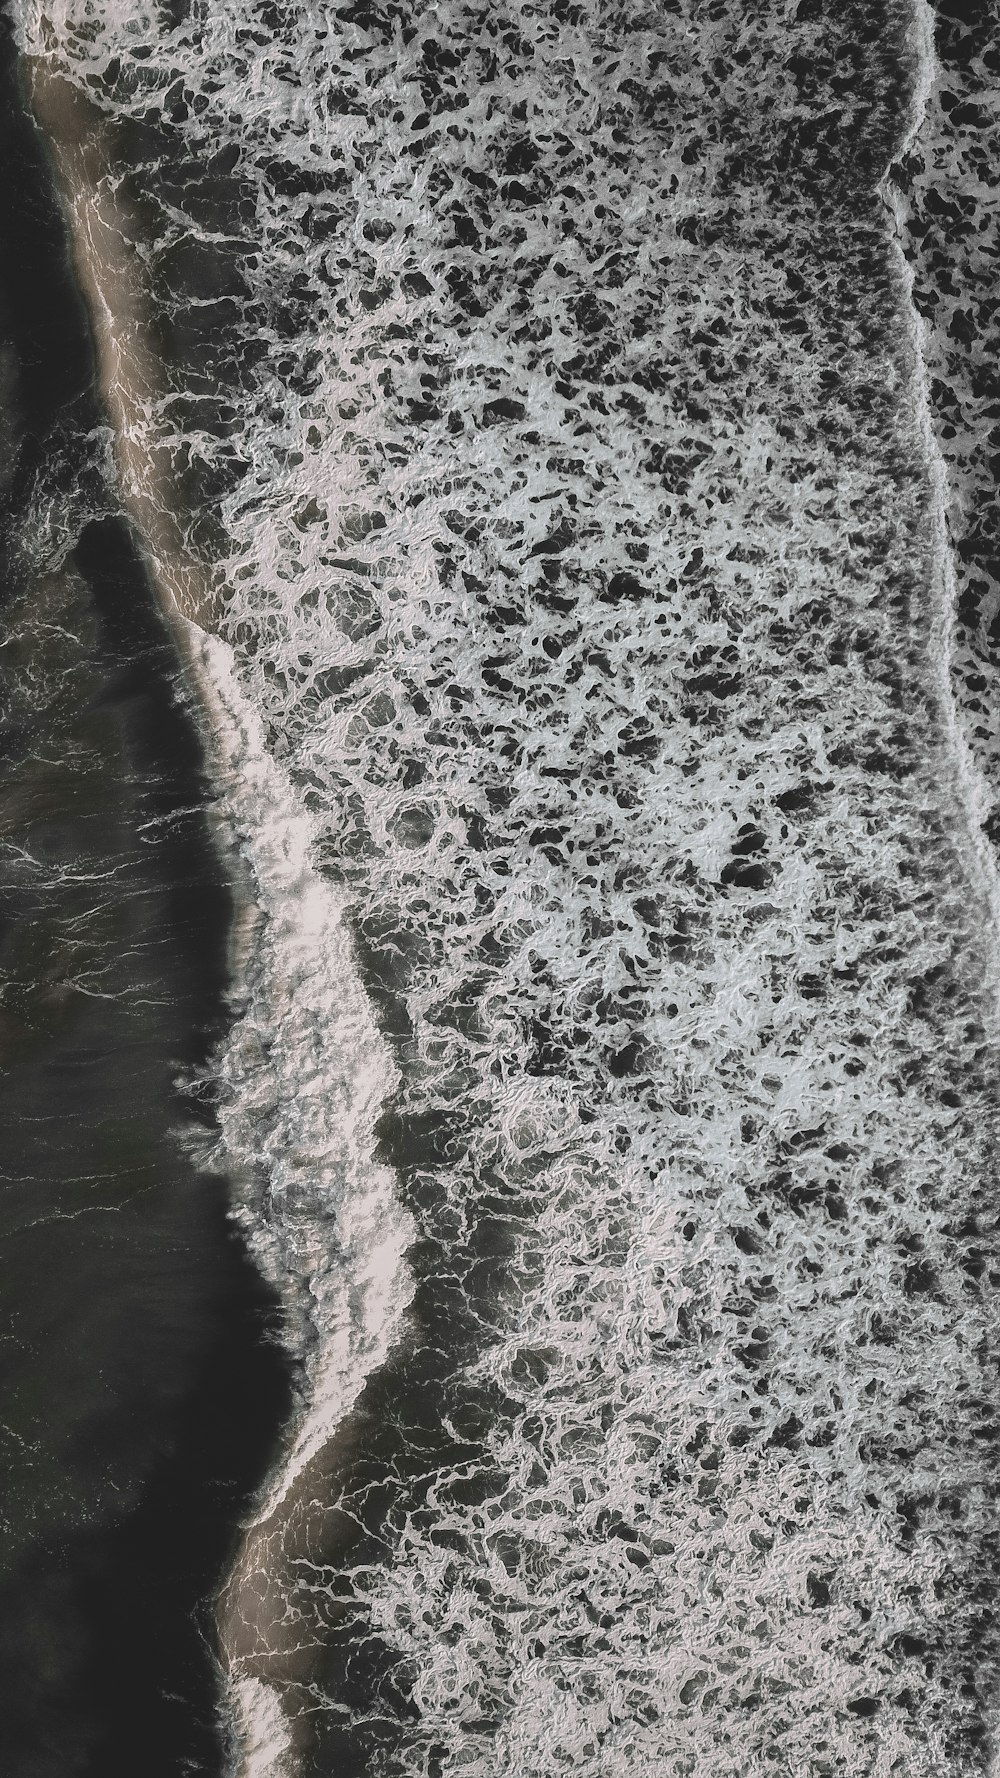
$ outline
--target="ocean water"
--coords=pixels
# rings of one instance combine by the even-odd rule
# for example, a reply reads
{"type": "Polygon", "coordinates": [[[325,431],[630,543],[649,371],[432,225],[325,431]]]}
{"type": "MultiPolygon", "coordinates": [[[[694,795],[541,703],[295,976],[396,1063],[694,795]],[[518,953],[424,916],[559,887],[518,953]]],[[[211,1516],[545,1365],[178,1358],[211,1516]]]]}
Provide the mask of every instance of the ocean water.
{"type": "Polygon", "coordinates": [[[997,998],[992,531],[992,42],[986,8],[616,0],[414,4],[121,6],[22,0],[17,17],[31,79],[70,83],[96,153],[61,165],[78,251],[114,334],[123,295],[150,374],[109,389],[124,505],[152,514],[154,573],[165,599],[196,570],[208,593],[170,617],[197,693],[221,839],[241,856],[247,887],[240,1005],[204,1072],[239,1229],[286,1306],[286,1337],[304,1378],[296,1414],[216,1603],[231,1774],[313,1778],[339,1773],[815,1778],[841,1772],[946,1778],[989,1770],[997,1667],[997,998]],[[114,217],[130,270],[102,255],[93,217],[114,217]]]}

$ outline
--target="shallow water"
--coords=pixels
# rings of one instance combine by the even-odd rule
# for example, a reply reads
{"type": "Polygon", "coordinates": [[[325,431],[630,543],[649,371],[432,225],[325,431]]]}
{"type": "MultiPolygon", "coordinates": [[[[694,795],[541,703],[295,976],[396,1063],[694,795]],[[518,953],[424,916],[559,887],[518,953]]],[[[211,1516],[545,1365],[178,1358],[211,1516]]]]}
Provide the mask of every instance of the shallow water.
{"type": "Polygon", "coordinates": [[[237,1520],[271,1456],[289,1403],[289,1367],[276,1346],[277,1306],[235,1236],[227,1214],[228,1185],[192,1158],[184,1131],[204,1131],[210,1110],[180,1083],[201,1065],[224,1020],[231,893],[210,836],[201,748],[139,552],[121,518],[85,515],[102,491],[85,434],[99,423],[84,317],[67,272],[63,229],[38,142],[17,103],[9,52],[3,66],[2,333],[7,371],[3,415],[7,439],[1,668],[3,769],[0,785],[0,1125],[0,1297],[3,1303],[0,1416],[5,1481],[0,1569],[0,1688],[5,1770],[16,1778],[135,1772],[137,1746],[145,1774],[220,1769],[223,1753],[209,1611],[194,1614],[229,1559],[237,1520]],[[55,518],[42,553],[30,512],[44,501],[55,518]]]}
{"type": "MultiPolygon", "coordinates": [[[[996,781],[978,715],[996,698],[987,644],[969,680],[956,451],[936,374],[945,356],[927,228],[948,153],[963,32],[922,7],[618,5],[286,7],[94,8],[24,6],[26,47],[85,89],[113,126],[106,181],[133,222],[162,379],[136,424],[168,442],[187,544],[220,574],[221,612],[200,654],[202,710],[214,712],[216,782],[262,908],[242,1011],[214,1057],[223,1153],[240,1164],[239,1222],[286,1308],[314,1395],[236,1560],[219,1612],[246,1772],[799,1774],[986,1771],[995,1669],[997,871],[983,831],[996,781]]],[[[967,428],[969,472],[986,486],[978,409],[967,428]]],[[[973,277],[960,230],[950,277],[973,277]]]]}

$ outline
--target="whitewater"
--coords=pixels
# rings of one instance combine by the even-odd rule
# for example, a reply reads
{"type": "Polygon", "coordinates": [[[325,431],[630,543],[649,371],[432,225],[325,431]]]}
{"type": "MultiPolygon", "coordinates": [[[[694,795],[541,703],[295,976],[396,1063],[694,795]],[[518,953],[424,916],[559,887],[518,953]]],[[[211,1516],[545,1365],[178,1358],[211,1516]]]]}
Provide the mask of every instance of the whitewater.
{"type": "MultiPolygon", "coordinates": [[[[955,482],[933,402],[938,336],[920,309],[912,217],[933,177],[940,80],[928,7],[703,6],[690,0],[517,4],[121,6],[22,0],[19,26],[38,117],[53,141],[115,437],[113,475],[146,545],[208,749],[220,844],[242,861],[231,1028],[206,1080],[246,1242],[287,1303],[286,1339],[301,1361],[301,1409],[218,1598],[220,1689],[241,1778],[356,1772],[746,1778],[850,1773],[945,1778],[989,1770],[997,1655],[997,872],[984,827],[995,795],[988,725],[977,723],[954,551],[955,482]]],[[[39,493],[38,548],[71,550],[79,515],[54,514],[39,493]]]]}

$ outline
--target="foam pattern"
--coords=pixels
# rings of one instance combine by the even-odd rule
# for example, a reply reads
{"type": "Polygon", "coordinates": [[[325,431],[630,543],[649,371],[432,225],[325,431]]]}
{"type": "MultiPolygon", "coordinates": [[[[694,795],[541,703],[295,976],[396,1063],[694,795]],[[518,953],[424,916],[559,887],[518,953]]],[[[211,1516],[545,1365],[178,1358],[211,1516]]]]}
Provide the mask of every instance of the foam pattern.
{"type": "Polygon", "coordinates": [[[1000,407],[996,281],[1000,250],[1000,218],[994,173],[1000,142],[995,90],[1000,61],[996,45],[998,17],[995,5],[980,4],[970,7],[942,6],[937,23],[936,71],[922,128],[895,172],[904,196],[906,253],[913,269],[915,305],[923,323],[923,351],[929,373],[936,440],[947,471],[947,519],[956,577],[955,691],[964,716],[964,728],[990,794],[983,815],[985,827],[994,843],[1000,835],[997,807],[998,714],[993,696],[1000,631],[1000,564],[997,557],[997,484],[1000,407]]]}
{"type": "MultiPolygon", "coordinates": [[[[313,1724],[302,1772],[351,1756],[388,1773],[770,1778],[846,1773],[946,1778],[987,1770],[995,1673],[996,1507],[995,878],[977,826],[988,785],[951,620],[945,503],[963,499],[929,376],[947,347],[914,319],[922,238],[908,219],[933,212],[939,119],[925,10],[684,0],[346,6],[195,4],[186,17],[82,3],[23,15],[30,46],[66,67],[125,130],[131,157],[111,170],[145,204],[146,247],[175,384],[148,424],[177,430],[194,545],[222,559],[227,590],[220,640],[313,833],[312,862],[348,901],[356,959],[396,1057],[380,1135],[415,1227],[413,1314],[384,1386],[393,1414],[356,1418],[356,1453],[286,1607],[318,1650],[312,1686],[283,1700],[313,1724]],[[227,189],[227,226],[204,194],[227,189]]],[[[274,1091],[293,1092],[292,1024],[275,1028],[274,1091]]],[[[973,481],[980,411],[969,411],[964,462],[973,481]]],[[[283,1245],[290,1267],[323,1265],[302,1240],[283,1245]]],[[[282,1226],[280,1193],[255,1211],[282,1226]]]]}

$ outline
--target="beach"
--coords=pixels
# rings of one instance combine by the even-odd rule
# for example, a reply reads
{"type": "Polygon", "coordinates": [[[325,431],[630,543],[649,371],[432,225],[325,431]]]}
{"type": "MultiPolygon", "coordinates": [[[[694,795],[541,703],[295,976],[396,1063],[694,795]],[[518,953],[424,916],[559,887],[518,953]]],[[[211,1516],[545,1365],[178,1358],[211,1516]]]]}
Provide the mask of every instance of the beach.
{"type": "Polygon", "coordinates": [[[8,375],[3,398],[9,469],[3,495],[6,550],[3,586],[3,783],[0,790],[3,1004],[0,1092],[4,1131],[2,1412],[6,1476],[0,1674],[7,1770],[23,1775],[131,1774],[139,1741],[145,1771],[172,1778],[185,1761],[217,1769],[225,1756],[211,1615],[202,1605],[220,1578],[243,1514],[271,1459],[292,1393],[275,1298],[249,1260],[228,1216],[229,1184],[206,1163],[213,1117],[196,1080],[228,1019],[239,886],[216,844],[204,752],[176,653],[130,520],[100,476],[101,407],[88,324],[68,270],[66,238],[42,146],[22,107],[12,46],[3,40],[5,191],[0,316],[8,375]]]}
{"type": "Polygon", "coordinates": [[[986,415],[988,57],[977,26],[913,0],[883,8],[615,3],[427,6],[89,9],[23,0],[37,114],[53,138],[121,498],[182,666],[242,935],[230,1016],[202,1072],[232,1224],[280,1305],[296,1393],[216,1594],[221,1705],[239,1778],[328,1778],[329,1772],[648,1778],[832,1778],[964,1778],[989,1769],[994,1739],[996,1536],[998,881],[991,840],[994,674],[988,459],[971,435],[986,415]]]}

